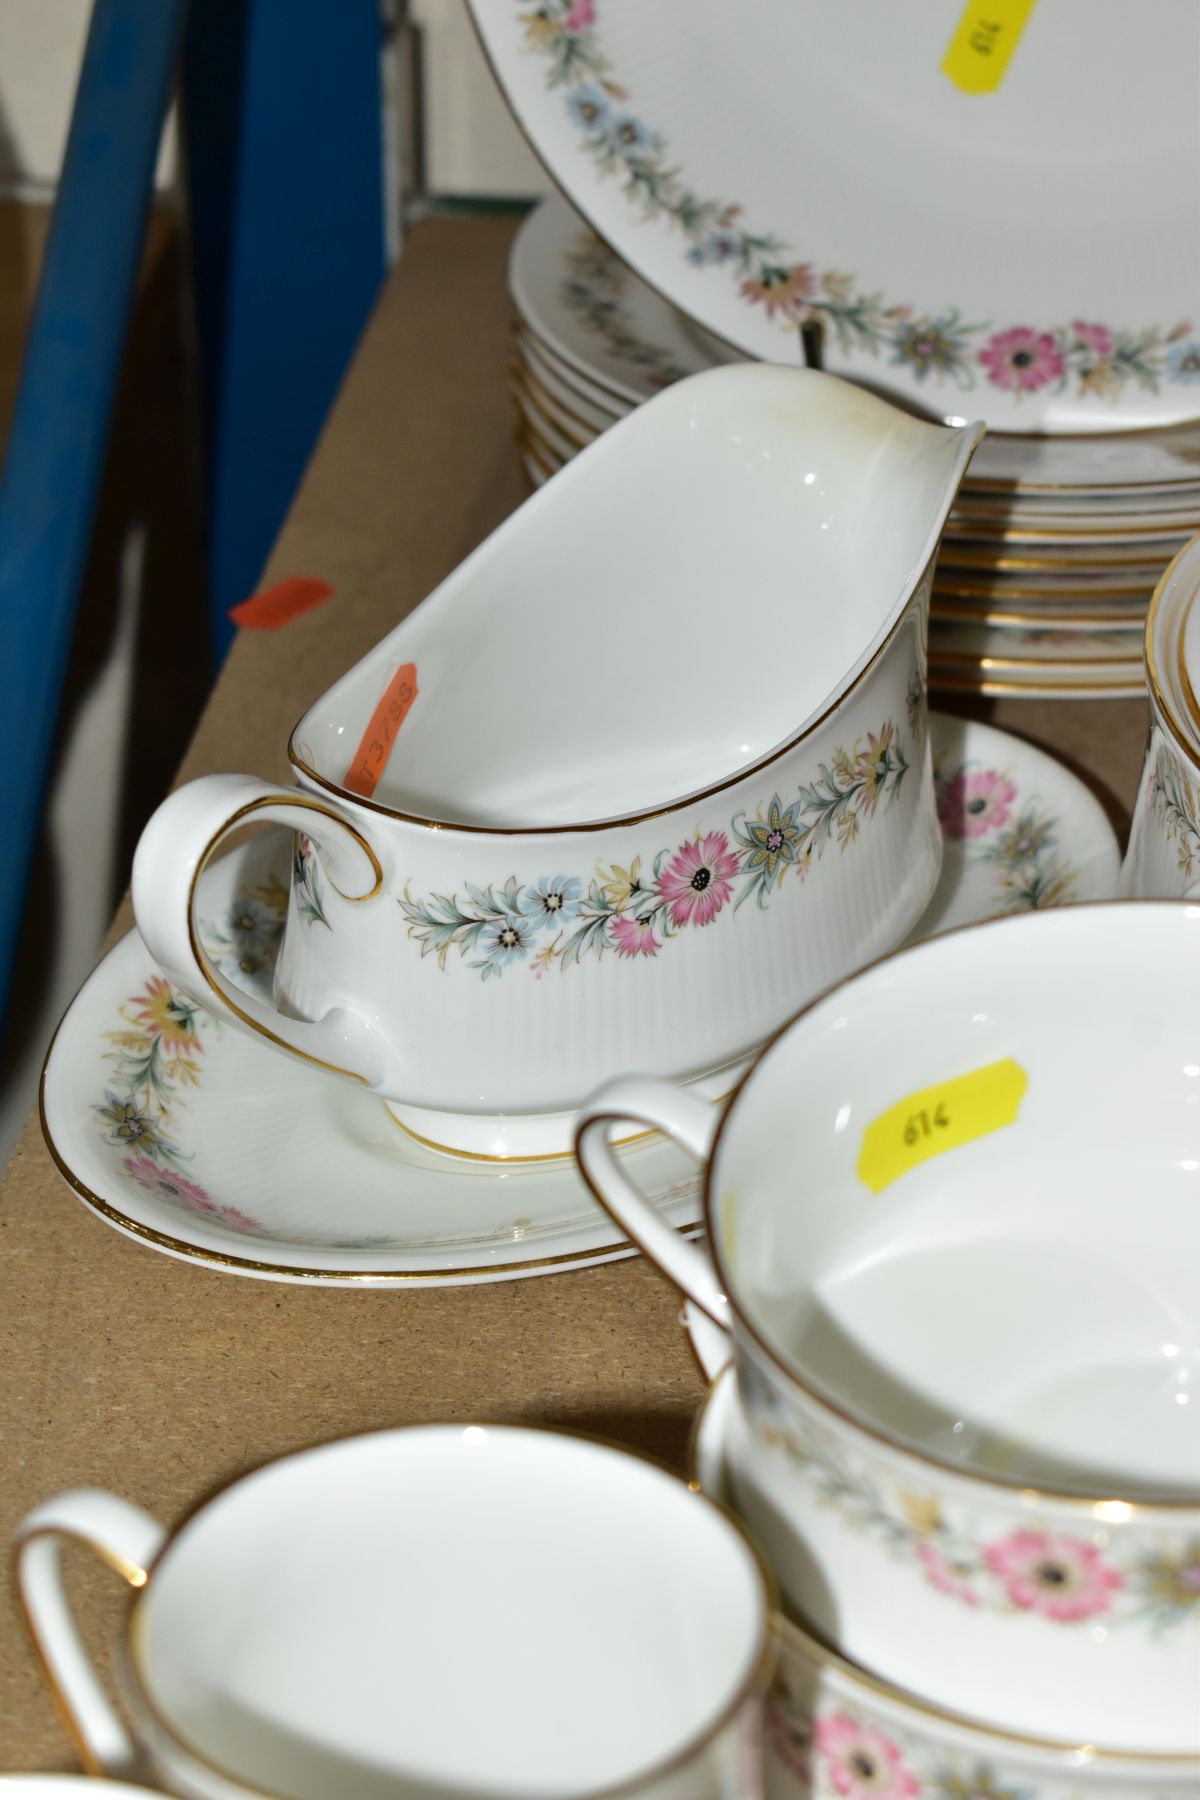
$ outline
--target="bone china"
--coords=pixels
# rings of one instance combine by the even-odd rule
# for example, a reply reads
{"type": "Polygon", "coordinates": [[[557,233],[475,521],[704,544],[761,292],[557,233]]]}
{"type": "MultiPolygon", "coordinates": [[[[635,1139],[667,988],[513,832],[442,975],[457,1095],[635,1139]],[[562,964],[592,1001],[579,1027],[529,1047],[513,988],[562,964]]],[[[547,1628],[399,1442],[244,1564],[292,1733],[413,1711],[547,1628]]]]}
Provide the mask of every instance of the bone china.
{"type": "Polygon", "coordinates": [[[842,1653],[876,1675],[995,1727],[1135,1752],[1200,1753],[1200,1072],[1200,1034],[1189,998],[1200,982],[1200,906],[1114,903],[1022,915],[941,936],[876,964],[817,1000],[764,1050],[719,1124],[691,1096],[658,1080],[630,1077],[598,1093],[580,1115],[577,1151],[592,1191],[676,1284],[732,1335],[744,1428],[729,1451],[736,1507],[771,1555],[788,1599],[842,1653]],[[606,1132],[619,1119],[663,1129],[705,1165],[704,1215],[715,1265],[655,1219],[610,1155],[606,1132]]]}
{"type": "Polygon", "coordinates": [[[930,577],[941,525],[981,429],[925,425],[839,380],[802,370],[732,365],[680,383],[615,426],[533,499],[304,716],[291,744],[301,792],[240,776],[210,776],[181,788],[154,816],[139,846],[132,880],[138,923],[153,957],[182,990],[267,1039],[424,1113],[523,1114],[575,1108],[592,1085],[629,1064],[682,1078],[717,1070],[748,1052],[819,986],[896,944],[918,919],[936,883],[941,850],[929,770],[922,670],[930,577]],[[279,820],[300,831],[274,1008],[221,986],[193,927],[196,876],[227,829],[250,818],[279,820]],[[345,780],[383,695],[399,703],[409,704],[373,796],[357,798],[345,780]]]}
{"type": "Polygon", "coordinates": [[[1121,878],[1122,892],[1134,898],[1192,897],[1200,880],[1200,703],[1200,612],[1195,603],[1200,590],[1200,536],[1174,558],[1155,591],[1147,614],[1144,637],[1144,658],[1151,713],[1150,734],[1121,878]]]}
{"type": "MultiPolygon", "coordinates": [[[[1200,1759],[1112,1756],[1085,1745],[995,1733],[866,1675],[787,1620],[777,1620],[778,1658],[766,1716],[764,1790],[769,1800],[809,1800],[812,1794],[852,1796],[852,1800],[924,1796],[931,1800],[1194,1800],[1200,1789],[1200,1759]]],[[[727,1498],[729,1441],[737,1400],[731,1371],[711,1387],[693,1437],[692,1473],[702,1490],[720,1503],[727,1498]]],[[[690,1318],[689,1331],[695,1336],[698,1319],[690,1318]]]]}
{"type": "Polygon", "coordinates": [[[521,1428],[446,1425],[408,1428],[332,1443],[267,1466],[216,1495],[170,1537],[142,1510],[96,1489],[65,1493],[35,1509],[17,1533],[19,1592],[48,1672],[95,1766],[117,1776],[141,1774],[196,1800],[241,1800],[264,1792],[297,1800],[417,1800],[552,1800],[613,1794],[659,1800],[748,1800],[757,1795],[761,1689],[770,1669],[768,1588],[756,1554],[721,1510],[656,1464],[583,1438],[521,1428]],[[85,1542],[136,1589],[121,1647],[120,1673],[131,1729],[110,1708],[74,1633],[57,1566],[63,1539],[85,1542]]]}

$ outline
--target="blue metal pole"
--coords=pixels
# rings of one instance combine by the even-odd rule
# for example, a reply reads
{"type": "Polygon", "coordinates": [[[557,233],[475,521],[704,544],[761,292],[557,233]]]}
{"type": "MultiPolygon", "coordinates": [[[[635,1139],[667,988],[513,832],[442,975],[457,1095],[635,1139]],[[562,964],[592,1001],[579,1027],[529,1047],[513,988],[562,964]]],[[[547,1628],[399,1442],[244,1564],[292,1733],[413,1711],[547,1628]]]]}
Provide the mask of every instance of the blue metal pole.
{"type": "Polygon", "coordinates": [[[0,757],[7,797],[0,841],[5,859],[0,889],[0,1018],[6,1001],[51,755],[78,591],[89,542],[128,315],[139,261],[159,144],[187,0],[95,0],[0,487],[0,757]]]}
{"type": "Polygon", "coordinates": [[[183,107],[200,361],[206,425],[208,569],[214,657],[220,663],[234,634],[227,610],[253,591],[385,273],[380,0],[204,0],[190,15],[183,56],[183,107]]]}

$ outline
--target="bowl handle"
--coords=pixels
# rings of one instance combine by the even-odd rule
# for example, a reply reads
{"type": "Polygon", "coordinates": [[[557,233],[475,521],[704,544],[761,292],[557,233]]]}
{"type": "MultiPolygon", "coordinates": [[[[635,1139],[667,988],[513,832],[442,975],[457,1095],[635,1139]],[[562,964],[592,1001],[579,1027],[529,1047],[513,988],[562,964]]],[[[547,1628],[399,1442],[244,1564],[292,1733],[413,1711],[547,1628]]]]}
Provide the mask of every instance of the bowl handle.
{"type": "Polygon", "coordinates": [[[89,1773],[129,1779],[145,1778],[139,1752],[107,1696],[79,1636],[64,1591],[59,1560],[64,1539],[82,1542],[134,1589],[142,1588],[166,1536],[161,1526],[143,1510],[99,1489],[76,1489],[39,1504],[22,1522],[15,1535],[13,1554],[19,1600],[45,1677],[89,1773]]]}
{"type": "Polygon", "coordinates": [[[621,1122],[636,1122],[662,1132],[703,1165],[707,1163],[721,1114],[718,1109],[666,1080],[653,1077],[621,1077],[603,1086],[586,1102],[577,1118],[575,1146],[578,1162],[594,1196],[626,1234],[660,1270],[717,1325],[730,1332],[733,1314],[710,1259],[679,1234],[630,1182],[609,1141],[610,1128],[621,1122]]]}
{"type": "Polygon", "coordinates": [[[300,1059],[375,1088],[383,1078],[385,1052],[367,1018],[345,1007],[335,1007],[316,1020],[289,1017],[238,988],[233,995],[221,982],[201,943],[195,921],[196,890],[200,875],[228,832],[248,822],[269,821],[291,827],[318,842],[332,882],[345,900],[366,901],[381,891],[384,879],[380,858],[357,824],[335,805],[243,775],[211,775],[186,784],[164,800],[145,827],[133,860],[132,895],[138,927],[152,956],[170,981],[197,1002],[300,1059]]]}

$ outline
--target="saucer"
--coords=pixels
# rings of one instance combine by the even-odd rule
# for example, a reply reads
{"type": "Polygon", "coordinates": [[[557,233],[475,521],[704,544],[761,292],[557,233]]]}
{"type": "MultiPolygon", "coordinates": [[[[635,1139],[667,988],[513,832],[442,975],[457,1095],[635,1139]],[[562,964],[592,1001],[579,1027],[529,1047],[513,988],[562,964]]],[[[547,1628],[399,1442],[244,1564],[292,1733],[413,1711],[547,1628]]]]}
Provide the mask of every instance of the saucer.
{"type": "MultiPolygon", "coordinates": [[[[42,1083],[42,1127],[60,1172],[87,1206],[115,1228],[169,1255],[239,1274],[283,1281],[374,1286],[474,1283],[552,1273],[636,1254],[592,1200],[570,1156],[504,1162],[441,1151],[401,1128],[381,1100],[264,1048],[172,990],[134,930],[107,955],[73,1001],[50,1048],[42,1083]]],[[[946,844],[941,881],[915,935],[922,936],[1004,912],[1112,896],[1119,862],[1116,840],[1098,804],[1074,777],[1051,757],[993,728],[934,714],[931,729],[946,844]]],[[[198,890],[198,925],[209,958],[227,979],[267,997],[287,904],[288,838],[277,830],[241,846],[205,872],[198,890]]],[[[631,1138],[621,1152],[669,1221],[680,1230],[698,1228],[697,1168],[684,1151],[656,1136],[631,1138]]]]}
{"type": "Polygon", "coordinates": [[[933,712],[929,721],[935,780],[944,844],[942,871],[935,894],[908,941],[913,943],[953,928],[1021,911],[1115,897],[1120,855],[1115,834],[1099,802],[1075,775],[1051,755],[995,727],[933,712]]]}
{"type": "MultiPolygon", "coordinates": [[[[457,1156],[426,1146],[399,1126],[380,1099],[261,1046],[172,989],[133,930],[104,958],[68,1009],[48,1055],[40,1093],[43,1132],[61,1173],[86,1205],[118,1230],[175,1257],[244,1275],[292,1282],[369,1287],[484,1282],[561,1271],[636,1253],[591,1198],[570,1155],[514,1164],[457,1156]]],[[[267,993],[286,911],[290,834],[275,830],[241,846],[204,872],[197,895],[198,926],[206,951],[227,981],[267,993]]],[[[691,1228],[697,1216],[695,1163],[657,1134],[623,1150],[672,1225],[691,1228]]]]}

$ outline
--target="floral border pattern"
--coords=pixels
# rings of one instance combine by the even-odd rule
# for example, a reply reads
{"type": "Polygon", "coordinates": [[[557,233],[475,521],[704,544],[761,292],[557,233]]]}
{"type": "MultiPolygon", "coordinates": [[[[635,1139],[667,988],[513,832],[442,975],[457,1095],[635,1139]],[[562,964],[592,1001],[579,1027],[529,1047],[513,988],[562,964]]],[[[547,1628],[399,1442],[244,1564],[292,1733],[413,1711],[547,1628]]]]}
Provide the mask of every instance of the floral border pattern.
{"type": "Polygon", "coordinates": [[[928,1586],[966,1608],[1013,1616],[1033,1614],[1057,1626],[1083,1625],[1103,1617],[1107,1624],[1145,1623],[1156,1638],[1184,1624],[1200,1629],[1200,1533],[1178,1544],[1167,1541],[1124,1562],[1109,1532],[1087,1537],[1033,1525],[985,1538],[970,1523],[948,1519],[940,1495],[886,1484],[852,1462],[833,1433],[790,1416],[786,1427],[775,1423],[780,1409],[773,1390],[750,1364],[741,1361],[738,1376],[753,1427],[763,1444],[781,1454],[805,1477],[817,1505],[834,1511],[844,1527],[875,1540],[899,1560],[911,1562],[928,1586]]]}
{"type": "Polygon", "coordinates": [[[663,389],[688,376],[689,370],[674,360],[667,350],[646,341],[637,333],[621,300],[628,271],[617,256],[588,230],[579,232],[574,247],[565,255],[566,271],[558,289],[564,306],[602,341],[607,351],[616,359],[640,371],[651,386],[663,389]]]}
{"type": "Polygon", "coordinates": [[[652,957],[683,930],[710,925],[733,899],[733,913],[752,898],[762,910],[790,870],[802,881],[831,841],[843,852],[857,839],[862,822],[894,803],[910,764],[892,723],[886,720],[879,730],[856,740],[850,751],[838,747],[813,782],[786,803],[777,792],[751,816],[737,814],[727,830],[711,830],[657,854],[649,868],[635,855],[626,866],[600,863],[590,878],[557,874],[522,883],[514,874],[500,888],[465,883],[465,893],[414,899],[408,888],[398,901],[408,921],[408,935],[444,969],[452,947],[485,979],[500,976],[506,967],[524,963],[539,980],[556,962],[561,971],[613,949],[620,959],[652,957]]]}
{"type": "Polygon", "coordinates": [[[1076,1777],[1035,1788],[991,1761],[949,1748],[938,1753],[928,1739],[896,1730],[890,1720],[885,1730],[864,1709],[842,1700],[819,1706],[815,1714],[804,1692],[805,1681],[790,1682],[785,1655],[777,1669],[766,1703],[766,1742],[770,1756],[797,1781],[799,1793],[806,1797],[840,1796],[842,1800],[1080,1800],[1076,1777]]]}
{"type": "Polygon", "coordinates": [[[834,335],[842,354],[865,353],[905,368],[918,380],[970,389],[982,379],[1017,400],[1036,391],[1061,392],[1072,385],[1076,396],[1115,403],[1128,384],[1155,394],[1163,383],[1200,383],[1200,337],[1190,320],[1134,332],[1083,319],[1048,327],[1020,323],[995,329],[990,321],[967,321],[956,306],[920,313],[910,304],[886,304],[881,293],[858,290],[854,275],[793,260],[781,238],[747,228],[740,205],[700,195],[689,188],[663,136],[636,115],[599,42],[595,0],[544,0],[518,11],[527,50],[544,58],[546,87],[564,90],[566,110],[599,176],[619,181],[627,198],[647,219],[665,215],[680,234],[688,261],[698,269],[720,269],[737,283],[739,298],[788,331],[817,327],[834,335]]]}
{"type": "Polygon", "coordinates": [[[1176,846],[1178,869],[1187,880],[1193,879],[1200,856],[1200,792],[1184,775],[1165,743],[1159,743],[1150,780],[1150,799],[1156,821],[1169,842],[1176,846]]]}
{"type": "Polygon", "coordinates": [[[946,838],[961,842],[970,860],[993,865],[996,871],[997,903],[1000,915],[1065,905],[1076,899],[1076,871],[1058,850],[1059,819],[1030,801],[1020,801],[1017,788],[1008,773],[967,762],[948,772],[935,770],[935,788],[939,820],[946,838]]]}
{"type": "MultiPolygon", "coordinates": [[[[93,1107],[108,1143],[125,1151],[120,1168],[129,1182],[188,1214],[252,1236],[271,1235],[259,1222],[235,1207],[220,1203],[183,1170],[195,1154],[182,1148],[178,1136],[179,1112],[186,1107],[183,1090],[200,1085],[208,1030],[221,1027],[217,1017],[179,992],[160,974],[150,974],[143,991],[128,998],[120,1007],[121,1027],[102,1033],[109,1047],[102,1059],[112,1067],[102,1102],[93,1107]]],[[[204,948],[214,965],[251,980],[273,967],[288,910],[288,889],[273,872],[251,892],[237,895],[220,922],[204,927],[204,948]]]]}
{"type": "Polygon", "coordinates": [[[186,1105],[181,1090],[200,1085],[206,1046],[202,1033],[215,1022],[212,1016],[172,988],[165,978],[155,974],[148,977],[144,991],[130,997],[119,1009],[123,1025],[102,1035],[111,1048],[103,1057],[113,1067],[102,1103],[93,1106],[107,1142],[128,1152],[120,1162],[126,1180],[185,1213],[251,1235],[266,1235],[259,1223],[236,1208],[216,1202],[204,1187],[182,1171],[194,1154],[182,1150],[177,1136],[178,1112],[186,1105]]]}

